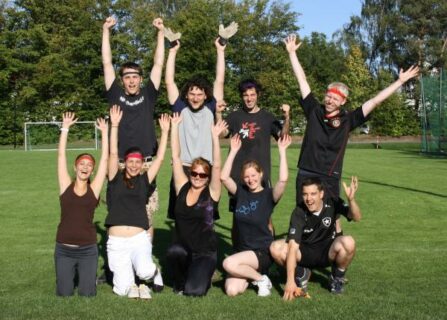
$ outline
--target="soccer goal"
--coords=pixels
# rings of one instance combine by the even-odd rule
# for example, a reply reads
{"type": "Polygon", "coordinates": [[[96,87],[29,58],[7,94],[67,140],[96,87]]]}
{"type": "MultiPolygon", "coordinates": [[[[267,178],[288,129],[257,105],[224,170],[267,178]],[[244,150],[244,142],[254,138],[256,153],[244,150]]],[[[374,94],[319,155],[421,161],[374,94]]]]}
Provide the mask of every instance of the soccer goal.
{"type": "MultiPolygon", "coordinates": [[[[62,122],[56,121],[52,122],[24,122],[24,147],[25,151],[44,151],[57,150],[62,122]]],[[[98,131],[94,121],[79,121],[70,127],[70,132],[68,136],[67,150],[97,150],[99,147],[98,131]]]]}

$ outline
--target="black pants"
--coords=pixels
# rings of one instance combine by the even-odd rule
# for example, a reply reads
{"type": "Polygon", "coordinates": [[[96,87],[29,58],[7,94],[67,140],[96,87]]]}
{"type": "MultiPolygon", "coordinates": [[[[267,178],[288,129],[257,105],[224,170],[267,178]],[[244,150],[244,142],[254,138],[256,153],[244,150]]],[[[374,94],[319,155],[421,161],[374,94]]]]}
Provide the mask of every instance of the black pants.
{"type": "Polygon", "coordinates": [[[168,248],[167,255],[167,259],[170,267],[171,267],[174,279],[174,290],[179,291],[183,291],[183,294],[189,296],[202,296],[206,294],[211,285],[211,279],[216,268],[217,260],[217,252],[206,254],[196,254],[189,252],[180,244],[173,244],[168,248]]]}
{"type": "MultiPolygon", "coordinates": [[[[177,197],[175,189],[173,175],[171,176],[170,185],[168,205],[167,216],[170,219],[175,219],[174,208],[175,210],[175,205],[177,197]]],[[[186,174],[188,178],[190,174],[190,167],[188,166],[183,166],[183,170],[185,174],[186,174]]]]}
{"type": "Polygon", "coordinates": [[[55,258],[56,276],[56,280],[57,284],[56,293],[59,296],[72,296],[74,291],[76,271],[78,275],[78,294],[82,296],[96,296],[96,273],[98,262],[98,249],[96,244],[78,247],[72,247],[57,243],[56,244],[54,258],[55,258]]]}

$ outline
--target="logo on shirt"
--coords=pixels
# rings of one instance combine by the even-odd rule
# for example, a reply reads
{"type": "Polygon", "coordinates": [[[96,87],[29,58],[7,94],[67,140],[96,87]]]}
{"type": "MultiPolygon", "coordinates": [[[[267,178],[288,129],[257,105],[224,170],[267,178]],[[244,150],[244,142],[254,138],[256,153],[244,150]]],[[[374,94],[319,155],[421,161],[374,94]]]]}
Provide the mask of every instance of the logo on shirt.
{"type": "Polygon", "coordinates": [[[296,229],[294,228],[290,228],[289,233],[290,235],[294,235],[296,233],[296,229]]]}
{"type": "Polygon", "coordinates": [[[120,96],[119,100],[124,103],[128,106],[132,107],[140,104],[143,103],[144,99],[144,96],[142,96],[138,99],[132,102],[128,101],[125,97],[126,96],[120,96]]]}
{"type": "Polygon", "coordinates": [[[325,227],[329,227],[331,224],[331,218],[329,217],[324,217],[326,218],[322,219],[322,222],[325,227]]]}
{"type": "Polygon", "coordinates": [[[236,208],[235,212],[238,214],[248,215],[251,212],[253,212],[257,210],[258,203],[259,201],[257,200],[255,201],[250,201],[248,205],[242,205],[236,208]]]}
{"type": "Polygon", "coordinates": [[[302,231],[305,233],[311,233],[315,230],[312,228],[306,228],[302,231]]]}
{"type": "Polygon", "coordinates": [[[255,138],[255,132],[261,129],[259,128],[261,127],[257,127],[255,122],[250,123],[248,122],[243,122],[242,125],[241,130],[240,128],[239,133],[242,139],[249,139],[251,140],[255,138]]]}

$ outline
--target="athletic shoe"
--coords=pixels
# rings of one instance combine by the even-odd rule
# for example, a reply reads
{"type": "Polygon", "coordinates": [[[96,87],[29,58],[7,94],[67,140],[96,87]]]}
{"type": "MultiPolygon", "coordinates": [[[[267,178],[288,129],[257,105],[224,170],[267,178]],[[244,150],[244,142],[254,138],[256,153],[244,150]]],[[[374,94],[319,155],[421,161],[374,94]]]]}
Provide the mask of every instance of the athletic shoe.
{"type": "Polygon", "coordinates": [[[258,296],[263,297],[269,296],[271,294],[270,289],[272,288],[272,284],[270,280],[267,276],[268,275],[262,275],[262,277],[261,279],[257,281],[253,281],[253,284],[257,286],[258,286],[258,296]]]}
{"type": "Polygon", "coordinates": [[[139,289],[134,283],[129,289],[128,294],[128,298],[136,299],[140,297],[139,293],[139,289]]]}
{"type": "Polygon", "coordinates": [[[311,270],[308,268],[306,268],[298,266],[297,269],[299,268],[303,270],[303,272],[299,272],[304,274],[300,277],[297,274],[295,277],[295,282],[297,286],[303,290],[303,292],[307,293],[308,289],[308,282],[310,278],[311,274],[311,270]]]}
{"type": "Polygon", "coordinates": [[[339,294],[343,293],[344,289],[344,278],[334,277],[331,275],[330,289],[331,293],[335,294],[339,294]]]}
{"type": "Polygon", "coordinates": [[[152,290],[157,293],[162,291],[164,287],[164,285],[161,273],[159,269],[160,268],[157,268],[155,276],[153,278],[153,283],[152,290]]]}
{"type": "Polygon", "coordinates": [[[138,287],[139,295],[140,299],[143,299],[148,300],[152,298],[150,293],[150,289],[145,285],[144,284],[140,284],[139,289],[138,287]]]}

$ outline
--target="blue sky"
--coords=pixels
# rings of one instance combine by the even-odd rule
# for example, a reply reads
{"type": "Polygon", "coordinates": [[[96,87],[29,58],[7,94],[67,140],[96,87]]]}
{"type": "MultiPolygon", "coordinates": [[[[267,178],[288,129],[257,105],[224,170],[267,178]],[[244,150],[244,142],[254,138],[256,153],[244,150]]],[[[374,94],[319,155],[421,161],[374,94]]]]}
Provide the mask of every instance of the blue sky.
{"type": "Polygon", "coordinates": [[[314,31],[324,33],[327,35],[327,39],[331,39],[334,32],[342,28],[344,24],[349,23],[351,15],[360,15],[362,0],[306,0],[286,0],[285,2],[291,3],[292,10],[301,13],[298,19],[298,24],[300,28],[300,36],[308,36],[314,31]]]}

